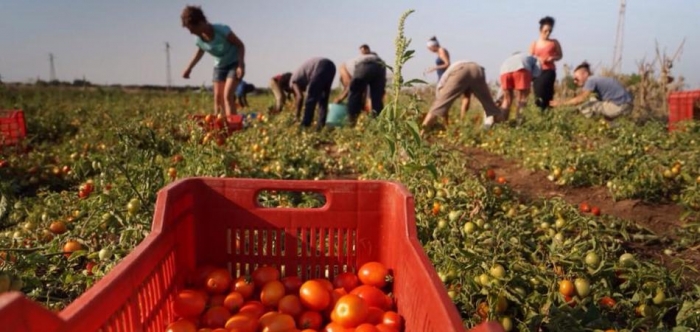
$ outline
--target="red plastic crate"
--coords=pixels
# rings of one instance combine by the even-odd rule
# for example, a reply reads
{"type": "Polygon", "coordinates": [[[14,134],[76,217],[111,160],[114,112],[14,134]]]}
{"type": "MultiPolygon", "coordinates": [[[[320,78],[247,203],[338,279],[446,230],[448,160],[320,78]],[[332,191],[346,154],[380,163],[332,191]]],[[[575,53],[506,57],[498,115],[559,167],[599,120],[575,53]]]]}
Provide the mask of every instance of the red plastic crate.
{"type": "MultiPolygon", "coordinates": [[[[106,276],[59,314],[72,331],[164,331],[167,324],[175,318],[169,303],[177,292],[183,289],[186,277],[199,265],[210,264],[228,267],[234,276],[248,274],[261,264],[274,265],[283,270],[283,275],[299,275],[303,278],[326,276],[330,278],[344,270],[355,271],[359,265],[369,261],[381,261],[393,270],[394,278],[394,294],[398,311],[406,320],[406,332],[441,331],[464,331],[460,316],[416,237],[413,197],[402,185],[390,182],[370,181],[290,181],[243,179],[191,178],[175,182],[159,192],[151,232],[141,244],[106,276]],[[262,190],[311,191],[323,194],[326,199],[325,206],[316,209],[266,208],[257,204],[257,196],[262,190]]],[[[474,331],[501,331],[500,326],[486,324],[474,331]]]]}
{"type": "Polygon", "coordinates": [[[673,130],[677,128],[677,123],[683,121],[696,120],[700,120],[700,90],[696,90],[692,91],[683,91],[670,93],[668,98],[669,118],[668,122],[669,130],[673,130]]]}
{"type": "MultiPolygon", "coordinates": [[[[236,131],[243,129],[243,116],[239,114],[231,115],[226,117],[226,123],[227,133],[230,134],[236,131]]],[[[224,125],[216,122],[216,116],[214,116],[214,120],[212,123],[208,123],[205,121],[206,115],[191,115],[190,118],[195,121],[201,126],[207,130],[219,130],[223,129],[224,125]]]]}
{"type": "Polygon", "coordinates": [[[0,146],[5,145],[12,145],[16,144],[26,136],[26,131],[25,118],[22,110],[0,110],[0,146]]]}

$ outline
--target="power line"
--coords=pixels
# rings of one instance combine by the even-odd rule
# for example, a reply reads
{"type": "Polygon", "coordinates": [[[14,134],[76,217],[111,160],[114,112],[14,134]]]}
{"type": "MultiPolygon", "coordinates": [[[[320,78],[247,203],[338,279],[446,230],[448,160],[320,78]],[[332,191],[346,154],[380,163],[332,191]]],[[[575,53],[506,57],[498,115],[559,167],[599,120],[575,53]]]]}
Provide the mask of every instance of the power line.
{"type": "Polygon", "coordinates": [[[613,72],[621,72],[622,58],[623,45],[624,33],[624,25],[626,5],[626,0],[620,0],[620,6],[618,22],[614,52],[613,58],[612,67],[613,72]]]}
{"type": "Polygon", "coordinates": [[[168,42],[165,43],[166,51],[166,60],[167,80],[167,85],[168,91],[170,88],[172,83],[171,74],[170,54],[170,46],[168,42]]]}
{"type": "Polygon", "coordinates": [[[53,53],[49,53],[50,69],[50,82],[57,81],[55,68],[54,61],[55,57],[54,57],[53,53]]]}

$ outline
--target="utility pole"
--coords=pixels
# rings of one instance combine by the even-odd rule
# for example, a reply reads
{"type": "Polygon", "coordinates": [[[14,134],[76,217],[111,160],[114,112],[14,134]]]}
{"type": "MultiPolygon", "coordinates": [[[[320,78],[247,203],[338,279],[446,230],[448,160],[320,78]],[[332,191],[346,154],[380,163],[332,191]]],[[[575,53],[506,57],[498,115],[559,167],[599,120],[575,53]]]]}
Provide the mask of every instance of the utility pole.
{"type": "Polygon", "coordinates": [[[166,49],[166,56],[167,84],[167,90],[170,90],[172,82],[171,77],[171,73],[170,54],[170,46],[168,42],[165,43],[166,49]]]}
{"type": "Polygon", "coordinates": [[[54,57],[53,53],[49,53],[50,69],[50,81],[48,82],[52,82],[57,80],[56,75],[55,67],[54,62],[55,57],[54,57]]]}
{"type": "Polygon", "coordinates": [[[618,22],[614,52],[612,66],[612,72],[619,73],[621,69],[622,61],[623,42],[624,36],[624,25],[626,5],[626,0],[620,0],[620,6],[618,22]]]}

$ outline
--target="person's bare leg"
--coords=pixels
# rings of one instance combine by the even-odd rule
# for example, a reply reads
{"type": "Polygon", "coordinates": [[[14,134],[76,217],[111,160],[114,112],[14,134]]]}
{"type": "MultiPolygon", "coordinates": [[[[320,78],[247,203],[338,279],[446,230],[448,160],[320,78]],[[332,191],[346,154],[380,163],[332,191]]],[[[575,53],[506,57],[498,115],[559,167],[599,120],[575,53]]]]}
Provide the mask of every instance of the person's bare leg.
{"type": "Polygon", "coordinates": [[[464,121],[467,112],[469,108],[470,104],[471,93],[469,92],[465,92],[462,99],[460,113],[460,121],[464,121]]]}
{"type": "Polygon", "coordinates": [[[225,104],[225,116],[233,115],[237,114],[236,110],[235,95],[235,91],[238,84],[238,80],[230,77],[226,79],[224,90],[225,104]]]}
{"type": "Polygon", "coordinates": [[[507,120],[510,116],[510,112],[512,104],[513,98],[513,89],[509,89],[503,92],[503,101],[501,105],[500,106],[503,111],[504,115],[507,120]]]}
{"type": "Polygon", "coordinates": [[[214,98],[214,114],[218,115],[225,112],[225,102],[224,93],[225,81],[219,81],[213,82],[214,98]]]}

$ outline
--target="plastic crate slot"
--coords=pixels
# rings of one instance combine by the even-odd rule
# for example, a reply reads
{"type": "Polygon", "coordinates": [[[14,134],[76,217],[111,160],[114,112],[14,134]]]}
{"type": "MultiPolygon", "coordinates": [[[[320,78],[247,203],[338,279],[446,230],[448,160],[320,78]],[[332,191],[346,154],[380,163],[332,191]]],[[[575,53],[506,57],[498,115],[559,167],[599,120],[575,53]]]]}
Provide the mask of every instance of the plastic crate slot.
{"type": "Polygon", "coordinates": [[[316,191],[283,190],[282,190],[261,190],[256,195],[255,200],[260,208],[293,208],[316,209],[324,208],[327,204],[328,200],[324,192],[316,191]]]}

